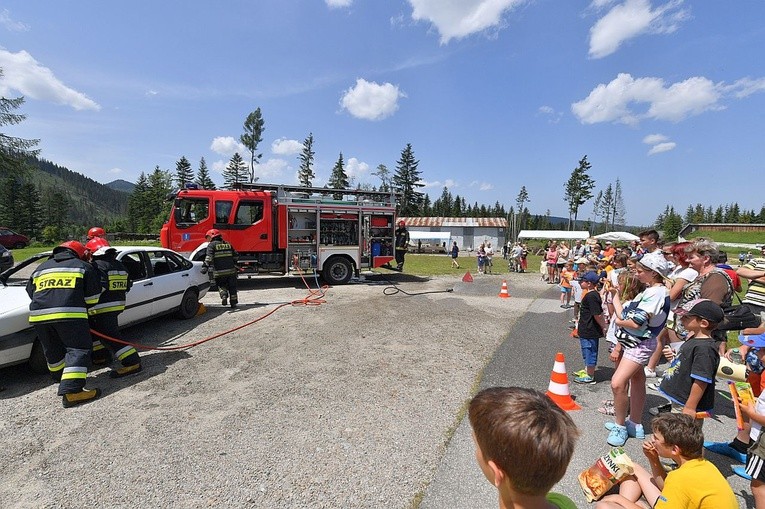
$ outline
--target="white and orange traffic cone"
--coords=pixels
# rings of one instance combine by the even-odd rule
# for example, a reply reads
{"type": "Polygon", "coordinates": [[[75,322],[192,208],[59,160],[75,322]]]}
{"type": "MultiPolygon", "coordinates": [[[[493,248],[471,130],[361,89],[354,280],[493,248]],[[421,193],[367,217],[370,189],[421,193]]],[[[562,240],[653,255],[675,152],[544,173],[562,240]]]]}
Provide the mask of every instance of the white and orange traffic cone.
{"type": "Polygon", "coordinates": [[[500,299],[501,298],[509,298],[510,296],[508,290],[507,281],[503,279],[501,290],[499,294],[500,299]]]}
{"type": "Polygon", "coordinates": [[[464,276],[463,275],[462,281],[467,283],[468,282],[473,282],[473,278],[469,271],[468,270],[464,276]]]}
{"type": "Polygon", "coordinates": [[[556,358],[546,394],[550,399],[562,409],[567,411],[576,410],[582,409],[573,399],[570,393],[567,371],[565,365],[564,353],[558,352],[556,358]]]}

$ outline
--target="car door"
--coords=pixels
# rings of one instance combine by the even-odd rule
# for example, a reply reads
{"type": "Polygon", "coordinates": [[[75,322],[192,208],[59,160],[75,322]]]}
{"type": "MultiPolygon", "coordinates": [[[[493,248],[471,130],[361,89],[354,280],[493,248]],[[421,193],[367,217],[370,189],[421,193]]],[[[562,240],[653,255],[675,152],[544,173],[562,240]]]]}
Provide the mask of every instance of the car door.
{"type": "Polygon", "coordinates": [[[170,311],[179,306],[183,295],[189,285],[190,277],[189,270],[190,266],[188,262],[173,252],[165,250],[148,250],[147,254],[153,275],[152,280],[155,291],[153,310],[153,314],[157,315],[170,311]]]}
{"type": "Polygon", "coordinates": [[[119,316],[119,324],[123,326],[145,320],[149,317],[154,316],[154,302],[158,291],[158,287],[149,275],[148,263],[146,254],[141,251],[129,251],[120,251],[117,257],[127,269],[132,286],[126,297],[126,308],[119,316]]]}

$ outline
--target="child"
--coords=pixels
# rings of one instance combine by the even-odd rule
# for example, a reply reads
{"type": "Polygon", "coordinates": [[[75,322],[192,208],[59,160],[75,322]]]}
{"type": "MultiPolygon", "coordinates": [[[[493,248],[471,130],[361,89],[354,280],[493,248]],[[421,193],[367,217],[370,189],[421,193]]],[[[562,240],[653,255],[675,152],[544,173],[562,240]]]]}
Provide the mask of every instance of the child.
{"type": "Polygon", "coordinates": [[[486,258],[485,245],[482,243],[479,247],[476,253],[477,254],[477,258],[478,270],[479,274],[483,274],[485,265],[486,258]]]}
{"type": "Polygon", "coordinates": [[[618,495],[609,495],[596,504],[596,509],[645,508],[636,503],[642,495],[651,507],[658,509],[666,508],[709,509],[734,509],[739,507],[735,495],[726,480],[713,464],[702,457],[703,436],[700,422],[687,415],[667,413],[654,418],[652,422],[653,439],[643,441],[643,452],[649,461],[651,472],[636,463],[634,476],[621,482],[618,495]],[[667,473],[659,457],[670,458],[679,465],[677,469],[667,473]]]}
{"type": "Polygon", "coordinates": [[[527,509],[557,508],[562,509],[576,509],[575,504],[569,498],[549,491],[564,475],[574,451],[575,443],[579,433],[572,419],[540,391],[516,387],[494,387],[479,392],[471,401],[469,407],[469,418],[473,431],[473,438],[476,445],[476,460],[484,475],[498,489],[500,509],[523,507],[527,509]]]}
{"type": "MultiPolygon", "coordinates": [[[[760,509],[765,509],[765,470],[763,466],[765,462],[765,442],[761,441],[762,427],[765,423],[765,390],[760,395],[755,404],[741,405],[741,413],[751,421],[750,440],[754,445],[749,450],[747,457],[745,474],[751,478],[751,489],[755,502],[755,508],[760,509]]],[[[748,347],[755,347],[754,353],[761,362],[765,360],[765,333],[754,336],[744,336],[742,343],[748,347]]]]}
{"type": "MultiPolygon", "coordinates": [[[[693,334],[681,347],[676,358],[667,370],[659,387],[660,392],[674,403],[682,406],[684,414],[694,416],[699,412],[711,411],[714,406],[714,381],[719,366],[720,356],[711,333],[724,318],[724,313],[719,305],[707,299],[695,299],[676,309],[675,314],[679,317],[684,327],[693,334]]],[[[665,410],[670,409],[665,406],[659,408],[665,410]]]]}
{"type": "Polygon", "coordinates": [[[575,275],[573,268],[573,261],[567,261],[561,272],[560,281],[561,294],[560,299],[562,308],[567,309],[571,307],[570,301],[571,303],[572,288],[571,283],[575,275]]]}
{"type": "Polygon", "coordinates": [[[595,384],[594,374],[596,368],[599,343],[599,338],[603,336],[606,329],[605,321],[603,316],[602,301],[600,294],[594,290],[600,278],[595,272],[586,272],[580,280],[580,285],[586,293],[582,299],[577,329],[586,372],[575,378],[574,382],[580,384],[595,384]]]}

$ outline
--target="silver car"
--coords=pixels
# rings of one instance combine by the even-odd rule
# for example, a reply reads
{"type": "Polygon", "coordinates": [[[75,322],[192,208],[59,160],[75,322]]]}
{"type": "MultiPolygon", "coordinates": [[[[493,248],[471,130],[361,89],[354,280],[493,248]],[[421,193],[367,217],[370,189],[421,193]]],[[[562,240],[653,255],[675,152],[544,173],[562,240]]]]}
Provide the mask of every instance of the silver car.
{"type": "MultiPolygon", "coordinates": [[[[210,284],[209,277],[201,272],[202,263],[190,261],[174,251],[162,248],[141,246],[129,247],[115,246],[117,257],[128,270],[133,286],[127,294],[125,311],[119,315],[119,323],[121,327],[148,320],[155,317],[175,312],[180,318],[189,319],[197,315],[200,300],[208,291],[210,284]]],[[[28,362],[35,372],[47,372],[47,364],[33,328],[28,322],[30,299],[26,292],[27,278],[12,279],[20,270],[34,262],[48,258],[52,252],[45,252],[24,261],[0,275],[0,368],[7,366],[28,362]]]]}

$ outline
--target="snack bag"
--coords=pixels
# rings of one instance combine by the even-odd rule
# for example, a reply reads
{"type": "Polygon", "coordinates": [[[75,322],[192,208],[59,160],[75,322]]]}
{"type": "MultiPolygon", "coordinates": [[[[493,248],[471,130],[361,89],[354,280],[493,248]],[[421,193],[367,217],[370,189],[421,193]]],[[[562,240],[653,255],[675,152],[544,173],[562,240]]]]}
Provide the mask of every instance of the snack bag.
{"type": "Polygon", "coordinates": [[[616,484],[620,482],[626,477],[634,473],[634,464],[622,447],[611,448],[609,453],[601,457],[589,468],[581,472],[578,477],[579,482],[583,492],[588,501],[591,502],[598,500],[616,484]]]}

